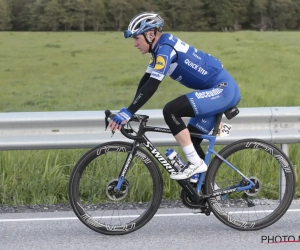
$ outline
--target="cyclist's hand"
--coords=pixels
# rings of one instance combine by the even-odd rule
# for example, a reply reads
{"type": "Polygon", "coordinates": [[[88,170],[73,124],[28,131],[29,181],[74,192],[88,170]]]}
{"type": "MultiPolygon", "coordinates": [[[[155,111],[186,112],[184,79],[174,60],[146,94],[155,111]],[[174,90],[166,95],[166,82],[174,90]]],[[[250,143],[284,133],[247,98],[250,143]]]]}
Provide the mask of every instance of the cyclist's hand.
{"type": "Polygon", "coordinates": [[[115,132],[116,130],[120,130],[128,121],[132,116],[132,115],[126,108],[122,108],[119,112],[119,113],[114,116],[114,117],[110,122],[109,126],[111,130],[111,131],[115,132]]]}

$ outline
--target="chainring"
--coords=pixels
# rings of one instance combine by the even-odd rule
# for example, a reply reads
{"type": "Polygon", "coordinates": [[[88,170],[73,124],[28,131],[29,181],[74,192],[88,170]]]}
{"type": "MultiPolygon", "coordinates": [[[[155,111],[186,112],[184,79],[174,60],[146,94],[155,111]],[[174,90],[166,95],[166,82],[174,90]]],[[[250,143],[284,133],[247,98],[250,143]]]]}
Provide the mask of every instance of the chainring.
{"type": "Polygon", "coordinates": [[[181,191],[181,198],[182,202],[187,208],[194,209],[199,209],[204,212],[205,208],[206,210],[207,208],[206,204],[205,206],[206,200],[204,199],[199,202],[196,202],[194,201],[188,196],[187,192],[183,189],[181,191]]]}

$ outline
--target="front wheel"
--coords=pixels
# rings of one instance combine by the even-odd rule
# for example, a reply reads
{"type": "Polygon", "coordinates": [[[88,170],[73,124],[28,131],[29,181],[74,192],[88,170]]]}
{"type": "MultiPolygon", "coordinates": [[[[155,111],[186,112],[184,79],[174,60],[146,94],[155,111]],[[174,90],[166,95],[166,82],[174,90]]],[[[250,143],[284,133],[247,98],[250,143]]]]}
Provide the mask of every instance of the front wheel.
{"type": "MultiPolygon", "coordinates": [[[[219,220],[225,224],[235,229],[248,231],[261,229],[269,226],[281,218],[285,213],[289,207],[293,199],[295,190],[295,176],[293,167],[287,156],[280,149],[274,145],[265,141],[257,139],[245,139],[233,143],[225,147],[220,151],[219,155],[225,159],[253,182],[255,186],[247,190],[229,193],[225,195],[213,197],[208,199],[208,203],[212,211],[219,220]]],[[[246,186],[250,183],[238,173],[235,171],[217,156],[215,156],[208,169],[206,176],[205,185],[207,193],[218,192],[218,189],[234,189],[237,187],[246,186]]]]}
{"type": "Polygon", "coordinates": [[[127,171],[126,175],[121,187],[117,191],[118,177],[128,154],[132,148],[132,144],[121,142],[108,142],[95,147],[90,150],[82,156],[75,166],[71,174],[69,184],[69,196],[71,205],[76,215],[84,225],[97,232],[110,235],[118,235],[130,233],[142,227],[153,217],[160,205],[163,191],[162,177],[158,167],[149,154],[141,148],[138,148],[127,171]]]}

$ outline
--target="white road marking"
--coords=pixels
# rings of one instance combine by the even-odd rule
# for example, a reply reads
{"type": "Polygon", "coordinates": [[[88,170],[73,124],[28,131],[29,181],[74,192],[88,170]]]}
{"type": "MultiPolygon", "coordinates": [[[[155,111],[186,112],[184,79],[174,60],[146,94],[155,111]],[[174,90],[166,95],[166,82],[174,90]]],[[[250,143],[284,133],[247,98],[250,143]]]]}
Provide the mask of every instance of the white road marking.
{"type": "MultiPolygon", "coordinates": [[[[51,221],[70,220],[76,220],[79,218],[75,217],[58,217],[54,218],[34,218],[6,219],[0,219],[0,222],[20,222],[47,221],[51,221]]],[[[184,216],[196,216],[203,215],[205,214],[193,213],[177,213],[175,214],[157,214],[153,217],[172,217],[177,216],[175,217],[184,216]]],[[[117,218],[127,218],[132,217],[132,218],[140,216],[138,215],[125,215],[123,216],[102,216],[101,218],[105,219],[106,218],[110,219],[114,217],[117,218]]],[[[260,210],[262,211],[258,211],[248,212],[249,213],[264,213],[273,211],[271,210],[260,210]]],[[[300,209],[290,209],[286,212],[300,212],[300,209]]],[[[241,213],[243,212],[233,212],[234,214],[241,213]]]]}

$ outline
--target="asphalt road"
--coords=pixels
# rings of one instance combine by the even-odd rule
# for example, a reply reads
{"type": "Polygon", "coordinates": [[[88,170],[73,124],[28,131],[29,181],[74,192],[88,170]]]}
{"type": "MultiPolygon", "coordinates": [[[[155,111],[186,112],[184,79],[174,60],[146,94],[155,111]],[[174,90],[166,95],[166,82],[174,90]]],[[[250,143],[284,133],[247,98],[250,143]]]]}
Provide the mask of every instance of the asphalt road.
{"type": "Polygon", "coordinates": [[[0,250],[17,250],[70,249],[75,250],[80,249],[87,249],[91,250],[96,249],[124,249],[128,250],[143,249],[152,249],[156,250],[165,249],[207,249],[211,250],[218,249],[226,250],[237,249],[279,249],[283,250],[288,249],[300,249],[300,242],[284,242],[278,243],[282,240],[300,240],[300,204],[293,204],[288,211],[279,221],[267,228],[262,230],[249,232],[239,231],[226,226],[216,219],[214,215],[207,216],[198,214],[193,214],[191,210],[184,208],[160,209],[152,220],[142,228],[130,234],[121,236],[108,236],[96,233],[85,226],[77,219],[73,212],[50,212],[28,213],[10,213],[0,214],[0,250]],[[278,242],[276,243],[271,244],[273,240],[278,242]]]}

